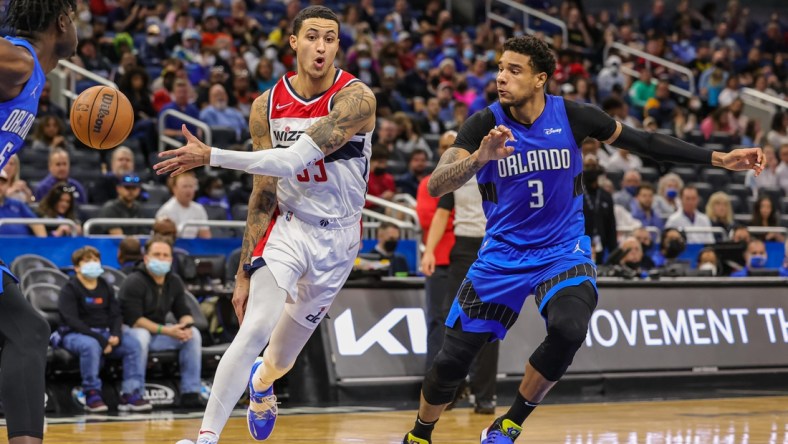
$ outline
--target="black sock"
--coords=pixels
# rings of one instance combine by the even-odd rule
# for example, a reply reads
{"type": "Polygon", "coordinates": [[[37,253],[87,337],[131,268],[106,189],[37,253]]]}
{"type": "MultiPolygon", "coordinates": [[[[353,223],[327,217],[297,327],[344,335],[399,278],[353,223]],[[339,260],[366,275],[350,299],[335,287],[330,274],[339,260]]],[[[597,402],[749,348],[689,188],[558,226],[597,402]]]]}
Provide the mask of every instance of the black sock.
{"type": "Polygon", "coordinates": [[[519,425],[521,425],[532,411],[538,406],[538,403],[533,403],[525,399],[518,391],[515,399],[511,407],[502,417],[510,420],[519,425]]]}
{"type": "Polygon", "coordinates": [[[437,421],[431,422],[423,422],[418,416],[414,426],[411,432],[414,436],[431,442],[431,434],[434,428],[437,421]]]}

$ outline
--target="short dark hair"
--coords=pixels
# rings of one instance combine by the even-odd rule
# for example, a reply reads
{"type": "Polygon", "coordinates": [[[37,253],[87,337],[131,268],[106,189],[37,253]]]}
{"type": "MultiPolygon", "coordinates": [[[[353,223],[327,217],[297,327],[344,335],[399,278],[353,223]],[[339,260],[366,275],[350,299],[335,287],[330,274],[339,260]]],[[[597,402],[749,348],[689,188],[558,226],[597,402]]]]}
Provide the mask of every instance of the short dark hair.
{"type": "Polygon", "coordinates": [[[644,183],[637,187],[636,196],[639,194],[641,190],[649,190],[653,192],[651,193],[656,193],[655,187],[652,184],[648,183],[644,183]]]}
{"type": "Polygon", "coordinates": [[[172,252],[173,246],[171,242],[166,238],[162,236],[155,235],[150,237],[146,243],[145,248],[145,254],[147,255],[150,251],[153,244],[157,243],[161,243],[165,244],[169,246],[171,252],[172,252]]]}
{"type": "Polygon", "coordinates": [[[319,5],[313,5],[301,10],[295,17],[293,23],[293,34],[297,36],[305,20],[315,18],[331,20],[337,23],[338,29],[340,26],[340,22],[338,17],[334,11],[327,7],[319,5]]]}
{"type": "Polygon", "coordinates": [[[100,261],[101,257],[99,250],[92,246],[86,246],[78,249],[73,252],[71,257],[72,263],[75,267],[79,265],[83,260],[88,259],[94,258],[100,261]]]}
{"type": "Polygon", "coordinates": [[[388,161],[390,157],[390,154],[387,147],[384,145],[377,143],[372,148],[370,161],[383,160],[388,161]]]}
{"type": "Polygon", "coordinates": [[[528,35],[510,38],[504,43],[503,50],[510,51],[524,55],[530,56],[530,65],[535,73],[546,72],[548,79],[552,76],[556,69],[556,60],[549,46],[542,40],[536,37],[528,35]]]}
{"type": "Polygon", "coordinates": [[[612,110],[620,108],[624,106],[624,102],[620,99],[616,97],[607,97],[602,103],[602,107],[603,111],[609,114],[612,110]]]}
{"type": "Polygon", "coordinates": [[[680,197],[683,197],[686,190],[694,190],[698,195],[699,193],[699,191],[697,187],[693,185],[686,185],[681,189],[680,193],[680,197]]]}
{"type": "Polygon", "coordinates": [[[44,32],[56,21],[60,14],[68,14],[69,10],[76,11],[76,0],[8,0],[6,15],[4,22],[5,26],[14,30],[21,36],[30,36],[35,33],[44,32]]]}
{"type": "Polygon", "coordinates": [[[384,221],[386,222],[381,222],[378,228],[378,230],[383,230],[391,228],[395,228],[399,231],[400,230],[398,226],[390,222],[384,221]]]}

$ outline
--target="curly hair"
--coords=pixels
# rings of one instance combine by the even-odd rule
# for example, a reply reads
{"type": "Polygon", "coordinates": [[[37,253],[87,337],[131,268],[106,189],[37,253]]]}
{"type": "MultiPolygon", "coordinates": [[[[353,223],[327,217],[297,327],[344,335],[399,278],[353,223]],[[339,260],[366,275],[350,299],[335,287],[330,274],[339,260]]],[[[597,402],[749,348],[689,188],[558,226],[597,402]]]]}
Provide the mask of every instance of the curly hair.
{"type": "Polygon", "coordinates": [[[56,21],[60,14],[68,14],[70,10],[76,11],[76,0],[9,0],[6,7],[4,22],[5,26],[15,31],[19,36],[30,36],[36,33],[44,32],[56,21]]]}
{"type": "Polygon", "coordinates": [[[510,38],[504,43],[503,50],[510,51],[530,57],[530,65],[535,73],[539,73],[543,72],[547,74],[548,79],[552,76],[556,69],[556,60],[549,46],[542,40],[536,37],[528,35],[510,38]]]}
{"type": "Polygon", "coordinates": [[[71,220],[76,221],[76,200],[75,196],[76,188],[66,182],[59,182],[42,198],[38,208],[38,213],[43,217],[51,218],[64,217],[71,220]],[[71,203],[65,214],[57,214],[56,206],[63,194],[69,194],[71,197],[71,203]]]}

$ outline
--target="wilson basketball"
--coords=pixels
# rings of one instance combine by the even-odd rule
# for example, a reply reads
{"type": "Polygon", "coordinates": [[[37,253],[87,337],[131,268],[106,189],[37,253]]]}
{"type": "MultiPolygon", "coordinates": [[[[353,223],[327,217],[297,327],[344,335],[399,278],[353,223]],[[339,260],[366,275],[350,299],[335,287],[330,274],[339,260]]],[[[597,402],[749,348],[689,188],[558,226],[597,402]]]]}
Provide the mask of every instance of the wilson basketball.
{"type": "Polygon", "coordinates": [[[103,86],[94,86],[81,93],[72,105],[70,122],[73,133],[83,144],[96,149],[109,149],[118,146],[129,136],[134,124],[134,112],[129,100],[122,92],[111,87],[103,86]]]}

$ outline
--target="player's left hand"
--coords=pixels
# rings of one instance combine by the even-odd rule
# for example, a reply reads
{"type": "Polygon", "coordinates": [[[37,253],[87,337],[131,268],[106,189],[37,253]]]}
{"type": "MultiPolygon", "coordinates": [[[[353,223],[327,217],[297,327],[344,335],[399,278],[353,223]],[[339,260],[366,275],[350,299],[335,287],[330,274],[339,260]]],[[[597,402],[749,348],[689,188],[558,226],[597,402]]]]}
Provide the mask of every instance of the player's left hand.
{"type": "Polygon", "coordinates": [[[197,167],[209,164],[210,162],[211,147],[206,145],[190,132],[185,124],[181,126],[183,134],[186,139],[187,144],[179,149],[166,151],[159,153],[159,158],[169,157],[169,159],[160,162],[153,166],[158,175],[166,174],[171,172],[173,177],[197,167]]]}
{"type": "Polygon", "coordinates": [[[729,170],[738,171],[754,170],[756,177],[762,172],[766,165],[766,161],[762,150],[759,146],[754,148],[746,148],[736,149],[726,154],[714,152],[713,159],[720,163],[712,162],[729,170]]]}

